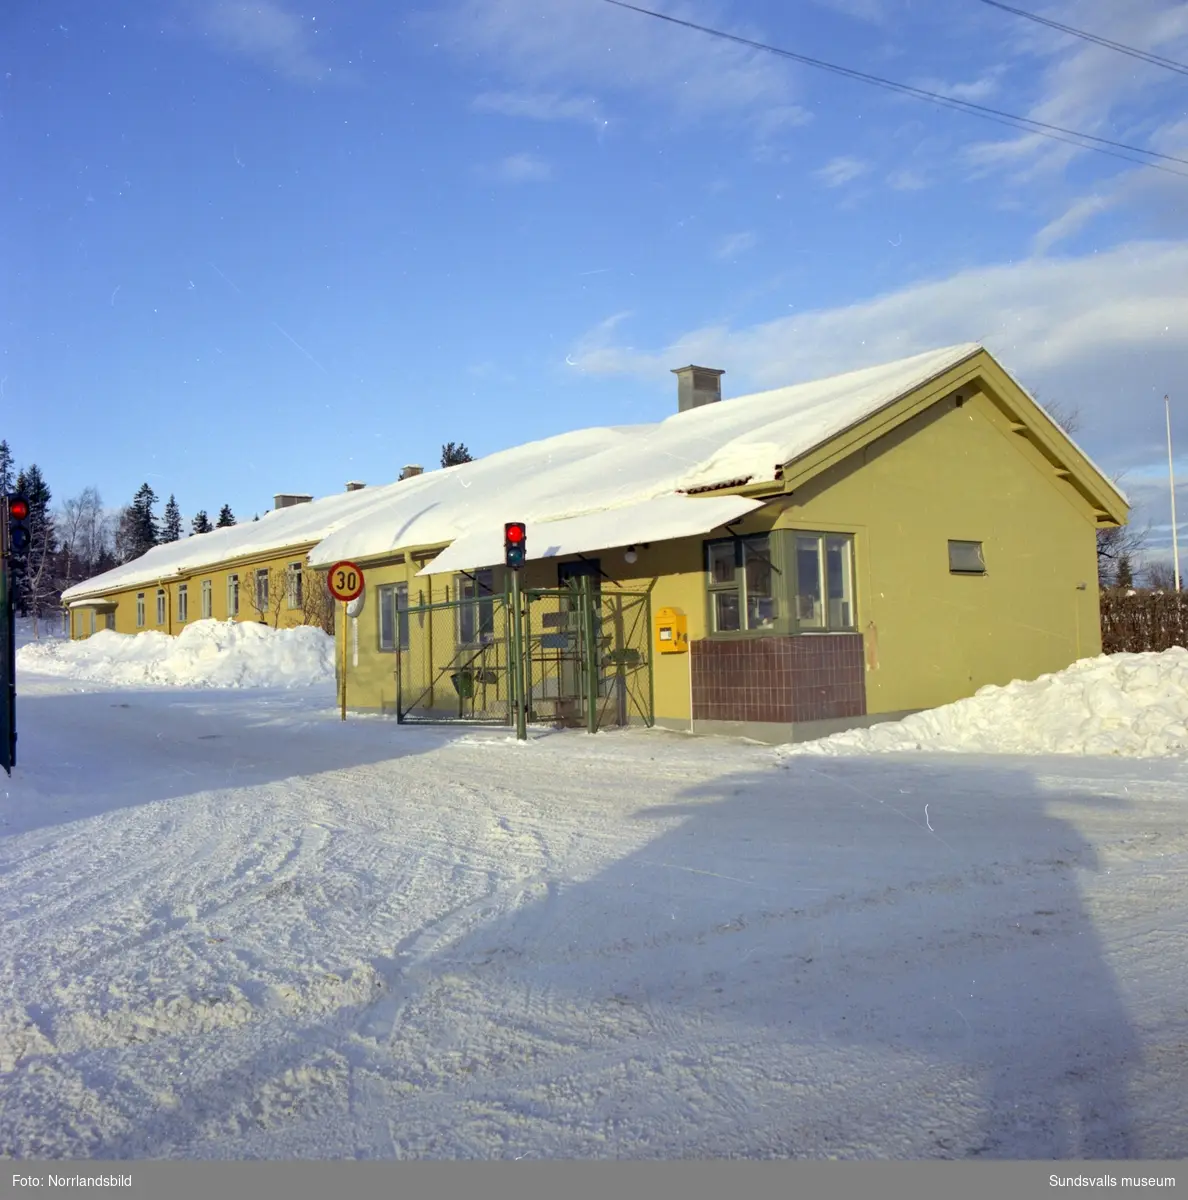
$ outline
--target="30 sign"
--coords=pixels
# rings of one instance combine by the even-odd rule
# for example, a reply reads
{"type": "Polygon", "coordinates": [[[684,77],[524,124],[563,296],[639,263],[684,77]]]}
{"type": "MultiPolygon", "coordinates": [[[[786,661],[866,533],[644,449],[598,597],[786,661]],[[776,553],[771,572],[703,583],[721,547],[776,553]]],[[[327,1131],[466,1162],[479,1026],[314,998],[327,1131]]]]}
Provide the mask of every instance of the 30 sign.
{"type": "Polygon", "coordinates": [[[364,587],[364,578],[361,569],[355,564],[349,561],[340,561],[331,567],[328,574],[327,584],[332,597],[345,603],[352,601],[360,595],[364,587]]]}

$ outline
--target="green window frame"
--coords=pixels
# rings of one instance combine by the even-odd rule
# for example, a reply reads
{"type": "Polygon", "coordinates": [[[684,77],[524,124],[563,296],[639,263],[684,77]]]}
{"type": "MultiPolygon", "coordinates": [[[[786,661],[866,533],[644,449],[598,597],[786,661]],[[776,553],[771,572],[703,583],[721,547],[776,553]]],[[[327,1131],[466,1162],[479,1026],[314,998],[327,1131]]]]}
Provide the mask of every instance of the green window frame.
{"type": "Polygon", "coordinates": [[[850,534],[780,529],[761,534],[709,540],[704,544],[709,637],[725,639],[744,637],[854,631],[857,627],[854,575],[854,537],[850,534]]]}
{"type": "Polygon", "coordinates": [[[457,609],[457,641],[459,646],[475,646],[484,645],[494,641],[494,571],[487,567],[471,574],[455,576],[456,594],[459,603],[457,609]]]}
{"type": "Polygon", "coordinates": [[[407,650],[409,644],[408,597],[409,591],[407,583],[380,585],[377,589],[377,622],[378,646],[381,651],[393,652],[398,648],[402,651],[407,650]]]}

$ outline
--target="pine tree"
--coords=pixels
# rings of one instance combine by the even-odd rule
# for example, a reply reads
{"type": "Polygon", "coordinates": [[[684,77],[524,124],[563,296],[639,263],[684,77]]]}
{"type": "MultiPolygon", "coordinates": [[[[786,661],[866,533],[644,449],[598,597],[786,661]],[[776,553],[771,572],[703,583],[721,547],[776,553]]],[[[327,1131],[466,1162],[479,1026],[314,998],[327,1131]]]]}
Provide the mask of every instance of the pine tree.
{"type": "Polygon", "coordinates": [[[473,461],[472,457],[465,444],[461,443],[456,444],[452,441],[442,445],[441,464],[443,468],[473,461]]]}
{"type": "Polygon", "coordinates": [[[14,460],[12,453],[6,440],[0,440],[0,494],[7,494],[13,490],[14,480],[13,468],[14,460]]]}
{"type": "Polygon", "coordinates": [[[131,559],[139,557],[160,542],[158,523],[153,509],[158,497],[146,481],[137,491],[130,507],[129,526],[127,531],[128,541],[126,551],[131,559]]]}
{"type": "Polygon", "coordinates": [[[1116,570],[1115,586],[1120,589],[1129,590],[1133,588],[1133,574],[1129,555],[1123,552],[1119,557],[1116,570]]]}
{"type": "Polygon", "coordinates": [[[216,524],[216,528],[223,528],[236,525],[236,520],[229,504],[224,504],[221,509],[216,524]]]}
{"type": "Polygon", "coordinates": [[[181,538],[182,524],[180,510],[174,495],[171,494],[164,509],[160,537],[162,543],[176,542],[181,538]]]}
{"type": "Polygon", "coordinates": [[[30,534],[29,546],[23,551],[12,555],[13,573],[22,616],[34,615],[36,636],[36,620],[51,607],[55,592],[57,543],[53,516],[49,508],[52,494],[38,466],[34,464],[18,473],[14,489],[27,498],[29,505],[28,525],[30,534]]]}
{"type": "Polygon", "coordinates": [[[203,534],[211,531],[213,527],[205,510],[200,510],[192,520],[191,527],[192,534],[203,534]]]}

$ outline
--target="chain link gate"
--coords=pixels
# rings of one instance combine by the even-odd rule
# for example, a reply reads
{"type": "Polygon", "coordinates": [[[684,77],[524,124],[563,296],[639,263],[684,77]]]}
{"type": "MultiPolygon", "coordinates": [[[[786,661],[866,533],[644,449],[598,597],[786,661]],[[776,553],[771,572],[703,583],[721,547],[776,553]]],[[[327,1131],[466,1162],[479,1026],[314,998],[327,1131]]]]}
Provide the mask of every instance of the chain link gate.
{"type": "MultiPolygon", "coordinates": [[[[529,722],[596,729],[637,723],[653,724],[653,689],[650,650],[650,593],[599,590],[587,579],[576,579],[566,587],[523,590],[524,672],[529,722]]],[[[491,595],[407,608],[400,613],[407,632],[396,655],[397,717],[401,723],[466,722],[480,724],[513,724],[515,719],[512,610],[508,596],[491,595]]]]}

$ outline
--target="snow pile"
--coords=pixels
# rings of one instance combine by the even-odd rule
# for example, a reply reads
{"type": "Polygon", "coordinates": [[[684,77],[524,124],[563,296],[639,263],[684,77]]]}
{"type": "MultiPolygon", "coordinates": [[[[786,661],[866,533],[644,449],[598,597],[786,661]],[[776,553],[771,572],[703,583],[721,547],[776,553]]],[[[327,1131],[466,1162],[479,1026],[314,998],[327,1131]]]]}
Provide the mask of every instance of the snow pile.
{"type": "Polygon", "coordinates": [[[83,641],[58,640],[22,646],[17,653],[17,665],[23,671],[117,684],[149,684],[197,687],[292,687],[333,682],[335,675],[334,640],[318,628],[307,626],[276,630],[261,624],[205,620],[192,623],[175,637],[155,631],[126,635],[104,630],[83,641]]]}
{"type": "Polygon", "coordinates": [[[1108,755],[1150,757],[1188,752],[1188,650],[1178,647],[1160,653],[1116,654],[1081,660],[1063,671],[1002,686],[985,686],[968,699],[866,729],[846,731],[817,741],[781,747],[779,754],[839,755],[920,750],[988,753],[1108,755]]]}

